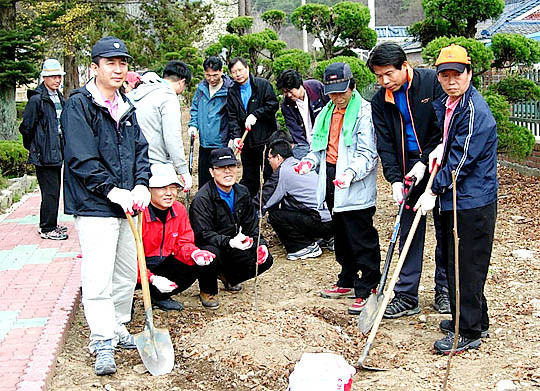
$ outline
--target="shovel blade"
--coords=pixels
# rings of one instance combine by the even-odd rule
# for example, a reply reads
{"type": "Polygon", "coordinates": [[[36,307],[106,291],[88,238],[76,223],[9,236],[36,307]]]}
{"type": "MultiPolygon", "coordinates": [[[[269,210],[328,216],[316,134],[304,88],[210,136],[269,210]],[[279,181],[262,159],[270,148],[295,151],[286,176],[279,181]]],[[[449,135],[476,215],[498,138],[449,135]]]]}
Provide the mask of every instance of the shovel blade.
{"type": "Polygon", "coordinates": [[[154,376],[163,375],[171,372],[174,366],[174,351],[171,339],[168,330],[154,327],[152,320],[151,308],[149,308],[146,314],[146,322],[144,330],[140,333],[134,335],[135,342],[139,353],[143,363],[149,372],[154,376]]]}
{"type": "Polygon", "coordinates": [[[381,304],[383,300],[384,296],[383,294],[372,293],[369,297],[364,308],[361,312],[358,318],[358,325],[359,329],[364,335],[368,334],[371,329],[373,325],[381,304]]]}

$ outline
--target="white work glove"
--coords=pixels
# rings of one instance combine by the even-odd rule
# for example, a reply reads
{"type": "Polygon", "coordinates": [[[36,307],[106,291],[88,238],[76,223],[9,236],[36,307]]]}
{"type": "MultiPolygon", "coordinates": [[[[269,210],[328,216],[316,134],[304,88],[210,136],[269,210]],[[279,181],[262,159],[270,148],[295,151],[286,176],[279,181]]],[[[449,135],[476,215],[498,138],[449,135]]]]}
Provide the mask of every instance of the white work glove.
{"type": "Polygon", "coordinates": [[[235,248],[241,250],[245,250],[249,249],[252,245],[253,243],[253,239],[249,237],[244,235],[241,231],[241,227],[239,231],[239,232],[234,238],[230,239],[229,244],[232,248],[235,248]]]}
{"type": "Polygon", "coordinates": [[[129,190],[117,188],[119,187],[114,187],[107,195],[107,197],[110,201],[119,205],[122,207],[123,211],[132,214],[133,212],[133,206],[134,202],[132,193],[129,190]]]}
{"type": "Polygon", "coordinates": [[[186,193],[191,190],[193,184],[192,180],[192,176],[188,173],[183,173],[185,174],[180,174],[179,176],[184,185],[183,191],[186,193]]]}
{"type": "Polygon", "coordinates": [[[435,166],[440,167],[442,160],[444,149],[443,150],[443,145],[441,142],[429,155],[429,172],[431,173],[433,170],[435,166]]]}
{"type": "Polygon", "coordinates": [[[249,131],[251,131],[252,126],[256,124],[257,120],[257,119],[253,114],[249,114],[245,122],[245,128],[249,131]]]}
{"type": "Polygon", "coordinates": [[[267,260],[269,253],[268,249],[266,245],[259,245],[259,246],[257,250],[257,264],[260,265],[262,264],[267,260]]]}
{"type": "Polygon", "coordinates": [[[424,175],[426,169],[426,165],[419,161],[413,167],[406,175],[405,178],[405,182],[408,186],[412,184],[412,177],[416,177],[415,185],[418,185],[419,183],[422,179],[424,175]]]}
{"type": "Polygon", "coordinates": [[[216,256],[215,254],[209,251],[205,250],[197,249],[192,252],[191,256],[194,262],[199,266],[205,266],[209,264],[213,261],[216,256]]]}
{"type": "Polygon", "coordinates": [[[306,174],[311,171],[312,167],[313,169],[313,164],[308,160],[301,160],[294,168],[294,169],[297,173],[302,175],[306,174]]]}
{"type": "Polygon", "coordinates": [[[426,213],[434,208],[437,196],[430,191],[432,190],[428,190],[422,194],[418,200],[418,201],[413,209],[415,212],[419,209],[421,210],[422,215],[426,215],[426,213]]]}
{"type": "Polygon", "coordinates": [[[234,138],[233,143],[233,145],[236,151],[237,151],[240,153],[241,153],[243,146],[244,148],[244,143],[243,143],[241,138],[234,138]]]}
{"type": "Polygon", "coordinates": [[[142,211],[146,209],[150,202],[151,195],[147,187],[143,185],[137,185],[131,190],[131,194],[133,198],[133,209],[142,211]]]}
{"type": "Polygon", "coordinates": [[[165,277],[157,275],[152,275],[149,279],[151,284],[155,287],[162,293],[169,293],[178,288],[177,284],[171,281],[165,277]]]}
{"type": "Polygon", "coordinates": [[[346,170],[338,176],[333,180],[333,183],[337,188],[342,189],[348,188],[350,185],[354,175],[352,171],[350,170],[346,170]]]}
{"type": "Polygon", "coordinates": [[[196,127],[190,126],[187,131],[190,138],[193,138],[197,136],[198,130],[196,127]]]}
{"type": "Polygon", "coordinates": [[[392,184],[392,196],[394,201],[400,205],[402,204],[404,197],[404,187],[402,182],[395,182],[393,183],[392,184]]]}

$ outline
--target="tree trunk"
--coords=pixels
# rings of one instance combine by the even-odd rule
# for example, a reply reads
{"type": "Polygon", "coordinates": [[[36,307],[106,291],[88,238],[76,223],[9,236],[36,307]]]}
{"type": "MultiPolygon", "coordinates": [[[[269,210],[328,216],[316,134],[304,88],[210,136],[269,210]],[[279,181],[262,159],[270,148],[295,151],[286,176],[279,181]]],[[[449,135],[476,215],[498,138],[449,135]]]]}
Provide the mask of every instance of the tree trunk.
{"type": "MultiPolygon", "coordinates": [[[[15,99],[16,87],[14,83],[12,84],[0,85],[0,139],[9,140],[18,138],[18,133],[16,127],[17,121],[15,99]]],[[[0,8],[0,29],[11,30],[15,28],[16,13],[15,2],[2,2],[0,8]]],[[[14,49],[13,52],[9,53],[3,61],[9,60],[16,61],[14,49]]]]}
{"type": "Polygon", "coordinates": [[[238,0],[238,16],[245,16],[246,14],[246,0],[238,0]]]}
{"type": "Polygon", "coordinates": [[[245,15],[248,16],[252,16],[252,1],[250,0],[245,0],[245,15]]]}
{"type": "MultiPolygon", "coordinates": [[[[80,87],[79,80],[79,75],[78,68],[75,57],[73,54],[69,55],[64,55],[64,70],[66,74],[64,78],[64,88],[63,92],[65,97],[68,98],[72,91],[80,87]]],[[[71,53],[75,53],[75,47],[69,47],[67,52],[71,53]]]]}

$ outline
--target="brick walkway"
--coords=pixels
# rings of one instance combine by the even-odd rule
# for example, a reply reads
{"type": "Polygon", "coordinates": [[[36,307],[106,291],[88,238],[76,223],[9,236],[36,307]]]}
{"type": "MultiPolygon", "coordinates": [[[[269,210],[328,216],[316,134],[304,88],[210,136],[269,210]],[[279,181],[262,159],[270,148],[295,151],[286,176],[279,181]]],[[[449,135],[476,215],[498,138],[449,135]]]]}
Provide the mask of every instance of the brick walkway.
{"type": "Polygon", "coordinates": [[[57,356],[61,351],[69,325],[80,296],[80,259],[76,257],[80,252],[72,217],[60,214],[59,223],[68,227],[69,239],[64,241],[42,240],[38,233],[40,195],[36,192],[24,198],[18,207],[10,213],[0,217],[0,372],[1,376],[0,391],[33,391],[46,390],[53,373],[57,356]]]}

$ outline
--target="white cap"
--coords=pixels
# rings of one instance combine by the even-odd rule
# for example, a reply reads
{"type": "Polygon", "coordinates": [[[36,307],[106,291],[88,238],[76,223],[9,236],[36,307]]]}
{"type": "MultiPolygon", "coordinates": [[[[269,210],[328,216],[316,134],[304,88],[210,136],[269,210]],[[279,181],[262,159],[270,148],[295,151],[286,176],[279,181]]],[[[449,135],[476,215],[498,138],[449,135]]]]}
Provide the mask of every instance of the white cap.
{"type": "Polygon", "coordinates": [[[66,74],[63,70],[58,60],[54,59],[47,59],[43,64],[42,72],[41,73],[41,77],[56,76],[63,76],[66,74]]]}
{"type": "Polygon", "coordinates": [[[151,165],[151,169],[152,175],[149,180],[149,188],[158,188],[168,186],[172,184],[176,184],[182,186],[179,180],[174,167],[172,164],[167,164],[157,163],[151,165]]]}

